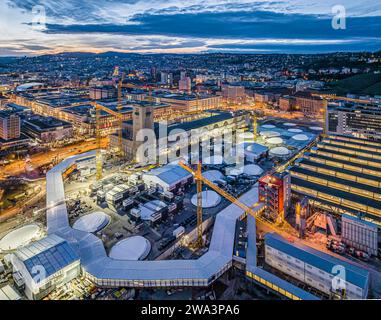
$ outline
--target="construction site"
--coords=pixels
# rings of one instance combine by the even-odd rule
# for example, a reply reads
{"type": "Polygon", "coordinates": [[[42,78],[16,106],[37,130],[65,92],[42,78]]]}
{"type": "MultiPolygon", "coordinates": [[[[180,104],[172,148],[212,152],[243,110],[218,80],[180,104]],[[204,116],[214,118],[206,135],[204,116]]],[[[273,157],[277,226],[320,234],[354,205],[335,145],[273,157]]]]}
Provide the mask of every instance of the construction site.
{"type": "MultiPolygon", "coordinates": [[[[321,288],[296,272],[291,274],[275,264],[276,257],[264,252],[285,249],[282,240],[291,238],[304,246],[306,239],[316,233],[322,235],[321,243],[337,245],[329,234],[337,237],[339,232],[333,217],[321,210],[325,205],[313,199],[314,192],[306,193],[308,181],[299,182],[302,174],[314,176],[319,169],[311,169],[311,158],[320,154],[314,150],[334,143],[327,138],[324,127],[312,122],[286,122],[281,119],[260,117],[257,112],[239,111],[203,110],[162,115],[165,119],[165,150],[161,149],[160,125],[154,118],[155,105],[151,92],[147,100],[133,106],[132,119],[126,121],[121,102],[122,79],[119,84],[118,105],[114,109],[97,102],[91,103],[96,113],[96,136],[97,150],[67,158],[52,168],[46,175],[46,230],[40,231],[37,238],[35,228],[31,228],[20,246],[9,248],[3,243],[3,253],[17,256],[10,264],[14,266],[25,264],[24,256],[17,253],[26,244],[32,246],[40,241],[47,251],[56,246],[66,246],[69,257],[66,266],[72,266],[64,283],[81,276],[98,288],[124,288],[139,289],[140,297],[149,294],[146,290],[165,290],[170,295],[185,288],[197,288],[201,295],[192,293],[192,298],[203,296],[215,299],[217,294],[206,289],[222,283],[226,288],[216,298],[229,297],[237,293],[231,278],[242,276],[248,296],[252,282],[269,294],[297,300],[308,299],[333,298],[332,289],[321,288]],[[154,163],[144,163],[138,156],[138,150],[145,143],[137,139],[142,129],[149,129],[154,133],[155,142],[147,150],[156,154],[154,163]],[[117,130],[111,133],[109,147],[105,149],[100,145],[104,135],[101,118],[104,113],[110,114],[117,123],[117,130]],[[234,151],[226,156],[227,142],[218,143],[227,130],[233,132],[234,151]],[[166,163],[156,161],[164,154],[176,155],[166,163]],[[186,138],[183,142],[178,140],[178,131],[186,138]],[[274,233],[281,235],[283,239],[271,238],[274,233]]],[[[18,271],[19,288],[31,299],[39,299],[55,291],[61,286],[52,280],[44,288],[27,277],[33,266],[33,257],[28,257],[31,265],[18,271]]],[[[355,283],[361,290],[339,294],[339,299],[347,296],[362,297],[368,295],[369,275],[356,269],[352,272],[362,280],[355,283]]],[[[318,256],[330,266],[337,262],[326,256],[318,256]]],[[[303,263],[314,263],[307,255],[303,263]]],[[[290,255],[298,251],[292,246],[290,255]]],[[[53,279],[59,268],[50,274],[53,279]]]]}

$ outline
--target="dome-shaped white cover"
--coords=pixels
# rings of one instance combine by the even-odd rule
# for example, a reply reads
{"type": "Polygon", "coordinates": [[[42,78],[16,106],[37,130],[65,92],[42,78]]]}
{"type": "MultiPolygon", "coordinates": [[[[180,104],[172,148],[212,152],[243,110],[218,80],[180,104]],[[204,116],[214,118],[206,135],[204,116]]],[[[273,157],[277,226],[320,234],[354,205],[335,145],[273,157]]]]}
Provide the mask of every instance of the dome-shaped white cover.
{"type": "Polygon", "coordinates": [[[276,126],[269,124],[264,124],[266,125],[262,125],[261,128],[269,129],[273,129],[277,127],[276,126]]]}
{"type": "Polygon", "coordinates": [[[285,126],[287,126],[292,127],[297,125],[298,124],[287,122],[282,124],[285,126]]]}
{"type": "Polygon", "coordinates": [[[324,129],[322,127],[316,126],[312,126],[308,128],[311,130],[316,131],[321,131],[324,129]]]}
{"type": "Polygon", "coordinates": [[[259,166],[254,164],[248,164],[250,165],[245,165],[243,168],[243,172],[246,174],[256,176],[261,175],[263,173],[263,169],[259,166]]]}
{"type": "Polygon", "coordinates": [[[140,260],[144,260],[148,255],[151,250],[151,243],[145,238],[141,236],[134,236],[122,240],[118,242],[112,247],[110,252],[109,257],[116,260],[131,260],[135,261],[140,260]]]}
{"type": "MultiPolygon", "coordinates": [[[[215,191],[209,190],[202,192],[202,207],[205,208],[209,208],[217,206],[221,201],[221,198],[215,191]]],[[[197,206],[197,194],[194,194],[191,200],[192,204],[196,206],[197,206]]]]}
{"type": "Polygon", "coordinates": [[[73,228],[77,230],[83,231],[91,233],[94,233],[99,231],[106,227],[110,220],[110,217],[106,214],[102,212],[94,212],[81,217],[74,223],[73,228]]]}
{"type": "Polygon", "coordinates": [[[271,154],[269,155],[276,156],[282,156],[280,157],[286,156],[290,154],[290,151],[285,147],[277,147],[270,149],[269,153],[271,154]]]}
{"type": "Polygon", "coordinates": [[[262,131],[261,130],[260,135],[266,138],[277,137],[281,136],[282,135],[278,132],[274,131],[262,131]]]}
{"type": "Polygon", "coordinates": [[[35,240],[38,240],[42,235],[41,228],[36,224],[29,224],[14,230],[10,232],[6,235],[0,240],[0,251],[14,250],[24,246],[35,240]]]}
{"type": "Polygon", "coordinates": [[[295,133],[302,133],[303,131],[304,130],[293,128],[289,129],[288,128],[288,132],[295,133]]]}
{"type": "Polygon", "coordinates": [[[305,141],[309,140],[308,136],[304,134],[298,134],[296,135],[295,135],[291,138],[298,141],[305,141]]]}
{"type": "Polygon", "coordinates": [[[220,179],[224,178],[224,176],[220,171],[216,170],[209,170],[204,172],[203,171],[203,176],[208,180],[212,181],[213,182],[220,179]]]}
{"type": "Polygon", "coordinates": [[[283,139],[279,137],[273,137],[268,139],[265,141],[269,144],[276,145],[281,144],[283,143],[283,139]]]}

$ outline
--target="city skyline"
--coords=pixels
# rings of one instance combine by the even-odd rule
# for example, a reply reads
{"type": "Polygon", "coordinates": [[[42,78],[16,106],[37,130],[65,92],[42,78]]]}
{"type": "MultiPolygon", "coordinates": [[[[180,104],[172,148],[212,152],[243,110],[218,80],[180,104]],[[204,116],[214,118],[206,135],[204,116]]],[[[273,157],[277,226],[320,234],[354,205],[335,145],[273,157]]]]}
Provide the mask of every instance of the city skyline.
{"type": "Polygon", "coordinates": [[[26,1],[10,0],[0,4],[0,13],[4,18],[0,23],[0,56],[12,56],[37,55],[70,51],[97,52],[114,51],[144,53],[195,53],[218,52],[255,53],[313,53],[347,51],[379,51],[381,40],[379,33],[381,26],[381,5],[371,1],[347,1],[344,5],[346,16],[346,28],[337,30],[332,27],[332,19],[335,15],[333,8],[337,5],[336,1],[330,0],[323,3],[307,3],[299,0],[261,1],[203,1],[193,0],[186,3],[177,0],[144,2],[139,0],[129,1],[59,1],[42,1],[32,0],[26,1]],[[45,18],[39,20],[38,15],[42,7],[45,12],[45,18]],[[36,26],[36,22],[47,22],[44,26],[36,26]]]}

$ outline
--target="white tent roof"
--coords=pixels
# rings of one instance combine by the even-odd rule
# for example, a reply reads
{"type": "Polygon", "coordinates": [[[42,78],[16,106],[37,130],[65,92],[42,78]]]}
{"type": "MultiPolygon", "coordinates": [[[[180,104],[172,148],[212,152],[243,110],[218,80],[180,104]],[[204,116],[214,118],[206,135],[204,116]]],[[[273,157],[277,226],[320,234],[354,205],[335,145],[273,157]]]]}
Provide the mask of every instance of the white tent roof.
{"type": "Polygon", "coordinates": [[[267,137],[265,138],[278,137],[282,135],[279,132],[275,131],[261,131],[260,134],[262,136],[267,137]]]}
{"type": "Polygon", "coordinates": [[[151,249],[151,245],[149,241],[145,238],[141,236],[134,236],[122,240],[116,243],[112,248],[110,252],[109,257],[116,260],[130,260],[134,261],[141,260],[145,259],[149,253],[151,249]]]}
{"type": "Polygon", "coordinates": [[[244,173],[248,175],[257,176],[262,174],[263,173],[263,169],[259,166],[254,164],[250,164],[237,168],[227,168],[230,170],[226,172],[230,175],[235,176],[242,174],[243,173],[244,173]]]}
{"type": "Polygon", "coordinates": [[[0,251],[14,250],[30,243],[31,241],[39,239],[41,236],[41,228],[36,224],[29,224],[31,225],[26,225],[22,227],[12,231],[5,236],[0,240],[0,251]]]}
{"type": "Polygon", "coordinates": [[[201,175],[205,176],[203,177],[213,182],[220,179],[224,178],[224,174],[217,170],[210,170],[203,172],[203,174],[201,175]]]}
{"type": "Polygon", "coordinates": [[[292,127],[297,125],[298,124],[287,122],[282,124],[285,126],[287,126],[292,127]]]}
{"type": "Polygon", "coordinates": [[[252,175],[257,176],[262,174],[263,173],[263,169],[259,166],[254,164],[248,164],[250,165],[245,165],[243,168],[243,172],[249,175],[252,175]]]}
{"type": "Polygon", "coordinates": [[[261,154],[267,151],[268,149],[269,148],[265,146],[257,143],[252,143],[254,144],[250,144],[246,149],[246,151],[252,153],[257,154],[261,154]]]}
{"type": "Polygon", "coordinates": [[[304,130],[293,128],[287,130],[290,132],[293,133],[302,133],[303,131],[304,130]]]}
{"type": "Polygon", "coordinates": [[[283,142],[283,139],[279,137],[272,137],[274,138],[270,138],[265,141],[269,144],[275,145],[284,143],[283,142]]]}
{"type": "Polygon", "coordinates": [[[308,128],[314,131],[321,131],[324,129],[322,127],[316,126],[312,126],[308,128]]]}
{"type": "MultiPolygon", "coordinates": [[[[202,207],[205,208],[209,208],[217,206],[221,201],[221,198],[215,191],[209,190],[202,192],[202,207]]],[[[197,194],[196,194],[192,197],[191,201],[193,205],[197,206],[197,194]]]]}
{"type": "Polygon", "coordinates": [[[74,223],[73,228],[82,231],[90,232],[92,233],[97,232],[104,228],[108,224],[110,220],[109,216],[102,212],[95,212],[84,216],[80,218],[74,223]]]}
{"type": "Polygon", "coordinates": [[[276,128],[276,126],[269,124],[264,124],[266,125],[262,125],[261,127],[267,129],[272,129],[276,128]]]}
{"type": "Polygon", "coordinates": [[[269,151],[271,155],[278,156],[286,156],[290,154],[290,151],[285,147],[277,147],[270,149],[270,151],[269,151]]]}
{"type": "Polygon", "coordinates": [[[305,141],[309,140],[308,136],[304,134],[298,134],[296,135],[295,135],[291,138],[298,141],[305,141]]]}

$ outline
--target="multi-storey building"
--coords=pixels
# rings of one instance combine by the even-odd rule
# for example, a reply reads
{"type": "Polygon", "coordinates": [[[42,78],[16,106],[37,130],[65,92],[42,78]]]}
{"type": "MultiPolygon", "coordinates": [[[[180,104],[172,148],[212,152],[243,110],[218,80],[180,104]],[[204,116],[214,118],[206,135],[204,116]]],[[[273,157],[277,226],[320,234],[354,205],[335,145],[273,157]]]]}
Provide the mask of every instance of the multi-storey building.
{"type": "Polygon", "coordinates": [[[190,112],[207,110],[212,109],[219,109],[220,105],[221,98],[220,96],[206,95],[182,94],[184,95],[178,94],[160,94],[155,97],[162,103],[170,105],[174,110],[182,112],[190,112]]]}
{"type": "Polygon", "coordinates": [[[63,285],[77,277],[80,273],[80,259],[76,253],[67,241],[55,235],[49,235],[49,236],[20,249],[15,254],[12,263],[14,270],[14,275],[17,279],[19,275],[24,282],[24,292],[28,299],[33,300],[37,300],[41,299],[58,287],[63,285]]]}
{"type": "Polygon", "coordinates": [[[290,169],[292,192],[296,195],[308,196],[310,203],[316,207],[340,217],[343,214],[349,214],[356,217],[360,212],[365,220],[381,226],[381,142],[372,141],[350,137],[330,135],[325,138],[307,153],[305,154],[303,159],[299,160],[296,165],[290,169]]]}
{"type": "Polygon", "coordinates": [[[20,136],[20,117],[17,115],[11,112],[7,111],[0,111],[0,138],[6,140],[18,139],[20,136]]]}
{"type": "Polygon", "coordinates": [[[327,107],[327,101],[321,98],[316,96],[312,96],[308,94],[300,92],[295,95],[295,109],[302,112],[305,116],[312,117],[323,114],[323,110],[327,107]]]}
{"type": "Polygon", "coordinates": [[[242,86],[223,85],[221,89],[221,96],[225,99],[227,103],[241,103],[245,102],[246,98],[245,88],[242,86]]]}
{"type": "Polygon", "coordinates": [[[275,233],[269,233],[265,235],[265,260],[266,264],[297,280],[298,281],[318,290],[327,296],[334,298],[357,299],[366,299],[368,295],[369,283],[369,272],[352,264],[336,258],[332,256],[306,246],[290,243],[275,233]]]}
{"type": "Polygon", "coordinates": [[[117,90],[115,86],[103,86],[99,87],[91,87],[89,91],[90,99],[94,100],[98,100],[114,98],[117,96],[117,90]]]}
{"type": "Polygon", "coordinates": [[[380,106],[370,105],[347,104],[342,106],[328,106],[328,115],[326,118],[326,125],[329,133],[334,133],[346,135],[353,135],[359,137],[366,138],[381,139],[381,110],[380,106]]]}
{"type": "Polygon", "coordinates": [[[294,97],[290,96],[284,96],[279,98],[279,109],[282,111],[294,111],[295,109],[296,104],[296,100],[294,97]]]}
{"type": "Polygon", "coordinates": [[[269,174],[264,176],[259,179],[259,201],[265,203],[265,211],[266,215],[274,220],[281,219],[285,218],[285,213],[288,208],[290,204],[291,195],[290,182],[290,175],[286,173],[278,174],[269,174]]]}
{"type": "Polygon", "coordinates": [[[51,117],[45,117],[34,115],[24,120],[23,125],[23,131],[29,136],[33,138],[42,143],[46,143],[57,142],[61,141],[65,139],[69,139],[73,137],[73,127],[70,123],[51,117]]]}

